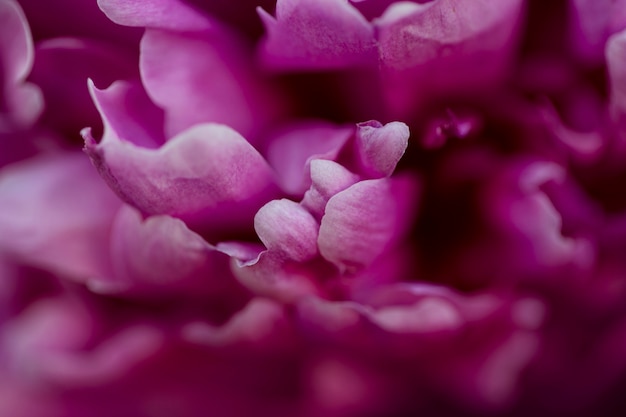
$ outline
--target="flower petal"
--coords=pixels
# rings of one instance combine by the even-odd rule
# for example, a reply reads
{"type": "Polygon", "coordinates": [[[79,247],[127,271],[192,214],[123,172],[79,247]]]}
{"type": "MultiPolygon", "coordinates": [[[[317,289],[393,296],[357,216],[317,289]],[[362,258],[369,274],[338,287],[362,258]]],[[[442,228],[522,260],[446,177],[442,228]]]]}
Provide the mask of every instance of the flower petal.
{"type": "Polygon", "coordinates": [[[319,225],[312,215],[298,203],[286,199],[270,201],[258,211],[255,217],[255,229],[260,239],[269,250],[283,255],[287,258],[295,261],[302,262],[309,260],[317,255],[317,237],[319,225]]]}
{"type": "Polygon", "coordinates": [[[356,135],[358,148],[362,166],[369,175],[374,178],[389,177],[393,172],[397,164],[407,148],[410,134],[407,124],[399,122],[394,122],[383,125],[375,120],[357,124],[357,131],[356,135]]]}
{"type": "Polygon", "coordinates": [[[316,218],[321,218],[325,212],[328,201],[331,197],[358,182],[359,177],[349,171],[341,165],[333,161],[321,159],[316,159],[311,161],[310,166],[312,184],[309,190],[305,194],[302,201],[302,205],[308,209],[316,218]]]}
{"type": "Polygon", "coordinates": [[[148,27],[166,29],[177,31],[200,31],[208,29],[214,26],[213,22],[194,8],[179,0],[151,0],[138,2],[126,0],[98,0],[98,5],[105,14],[113,21],[121,25],[129,26],[148,27]]]}
{"type": "Polygon", "coordinates": [[[87,160],[79,153],[62,153],[54,155],[37,157],[5,168],[0,178],[0,249],[28,264],[50,270],[80,281],[95,277],[108,276],[110,269],[108,259],[108,234],[113,217],[120,205],[119,201],[102,183],[87,160]]]}
{"type": "Polygon", "coordinates": [[[417,4],[410,2],[399,2],[392,4],[380,18],[373,21],[378,31],[379,51],[385,83],[385,91],[389,104],[396,115],[402,117],[416,110],[415,105],[430,94],[458,94],[469,91],[476,92],[501,80],[512,57],[524,1],[479,0],[468,2],[461,0],[436,0],[425,4],[417,4]]]}
{"type": "Polygon", "coordinates": [[[93,81],[89,80],[88,85],[92,98],[103,120],[104,130],[102,142],[114,141],[118,138],[146,148],[154,148],[164,143],[165,139],[163,129],[163,112],[152,103],[138,83],[117,81],[104,90],[96,88],[93,81]]]}
{"type": "Polygon", "coordinates": [[[167,214],[207,224],[226,226],[245,227],[252,222],[253,215],[264,202],[268,201],[273,193],[273,174],[262,156],[238,133],[226,126],[213,124],[205,124],[195,126],[172,139],[159,149],[145,149],[121,140],[110,140],[97,144],[88,131],[84,132],[86,142],[85,149],[102,176],[122,199],[147,214],[167,214]]]}
{"type": "Polygon", "coordinates": [[[0,132],[4,132],[14,125],[27,125],[35,121],[43,109],[43,103],[41,92],[33,85],[24,81],[29,74],[33,64],[34,57],[33,42],[27,21],[18,3],[12,0],[0,2],[0,70],[0,91],[2,95],[0,99],[0,132]]]}
{"type": "Polygon", "coordinates": [[[389,248],[399,235],[400,231],[406,232],[410,225],[408,213],[414,211],[415,184],[410,181],[382,179],[361,181],[331,197],[321,222],[318,240],[319,249],[322,256],[343,270],[353,271],[369,264],[389,248]]]}
{"type": "Polygon", "coordinates": [[[253,63],[249,62],[243,53],[242,48],[230,33],[214,31],[210,33],[179,33],[150,29],[145,33],[141,43],[140,68],[142,79],[148,94],[155,103],[164,109],[166,118],[166,136],[171,137],[196,124],[206,122],[215,122],[227,124],[248,138],[256,133],[278,113],[279,102],[276,96],[269,93],[258,79],[258,74],[253,71],[253,63]]]}
{"type": "Polygon", "coordinates": [[[267,31],[267,37],[261,47],[262,57],[268,66],[281,69],[324,69],[339,68],[368,63],[375,63],[375,54],[374,31],[370,24],[347,0],[278,0],[276,6],[276,19],[263,10],[258,9],[267,31]]]}
{"type": "Polygon", "coordinates": [[[316,122],[302,123],[286,129],[270,138],[267,153],[268,162],[277,171],[283,190],[292,195],[302,195],[310,185],[309,165],[313,159],[328,159],[335,160],[343,147],[353,135],[353,129],[349,127],[342,127],[326,123],[316,122]]]}
{"type": "Polygon", "coordinates": [[[128,206],[124,206],[118,213],[111,230],[111,260],[115,272],[112,276],[88,281],[88,285],[94,292],[109,293],[126,293],[150,296],[175,295],[185,294],[191,296],[208,294],[227,287],[228,282],[227,267],[227,258],[216,251],[197,234],[189,230],[181,220],[162,215],[152,216],[144,220],[139,212],[128,206]]]}

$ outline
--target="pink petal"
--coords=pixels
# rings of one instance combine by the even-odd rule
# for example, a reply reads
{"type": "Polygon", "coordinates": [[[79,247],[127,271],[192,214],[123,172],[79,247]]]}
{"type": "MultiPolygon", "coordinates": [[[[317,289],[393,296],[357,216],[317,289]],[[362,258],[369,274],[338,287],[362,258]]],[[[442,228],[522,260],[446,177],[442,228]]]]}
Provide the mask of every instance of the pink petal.
{"type": "Polygon", "coordinates": [[[318,244],[321,255],[341,269],[351,271],[368,265],[389,248],[402,232],[406,232],[410,227],[410,219],[414,210],[415,184],[410,180],[375,179],[359,182],[340,192],[330,198],[320,225],[318,244]]]}
{"type": "Polygon", "coordinates": [[[115,273],[110,277],[90,280],[88,284],[92,291],[106,293],[126,293],[142,295],[174,295],[186,294],[187,296],[206,295],[227,287],[229,280],[226,257],[216,251],[198,235],[187,228],[181,220],[162,215],[150,217],[144,220],[140,213],[128,206],[124,206],[118,213],[111,230],[111,258],[115,273]]]}
{"type": "Polygon", "coordinates": [[[257,295],[270,297],[282,302],[290,303],[312,294],[319,294],[321,290],[317,282],[319,272],[327,272],[324,268],[320,268],[313,264],[289,261],[285,259],[284,255],[271,251],[262,251],[258,250],[255,258],[250,259],[251,252],[249,247],[234,243],[219,244],[217,248],[232,257],[231,268],[238,281],[257,295]],[[241,258],[241,254],[246,256],[241,258]]]}
{"type": "Polygon", "coordinates": [[[120,204],[116,197],[102,183],[87,160],[79,153],[62,153],[28,160],[4,169],[0,179],[0,249],[29,264],[56,272],[80,281],[95,277],[109,276],[108,252],[108,236],[113,217],[120,204]]]}
{"type": "Polygon", "coordinates": [[[88,85],[92,98],[102,118],[104,126],[103,142],[113,141],[118,138],[146,148],[155,148],[165,142],[163,127],[163,112],[152,103],[141,86],[135,82],[116,81],[104,91],[95,87],[93,81],[89,80],[88,85]]]}
{"type": "Polygon", "coordinates": [[[43,109],[43,102],[40,91],[33,85],[24,81],[29,74],[32,67],[34,58],[33,43],[28,23],[18,3],[12,0],[0,2],[0,63],[1,67],[0,104],[0,133],[6,131],[15,124],[20,125],[27,125],[33,123],[43,109]]]}
{"type": "Polygon", "coordinates": [[[621,126],[626,120],[626,66],[624,63],[626,59],[626,30],[610,37],[606,45],[606,50],[607,68],[610,81],[610,101],[612,115],[621,126]]]}
{"type": "Polygon", "coordinates": [[[152,0],[139,2],[126,0],[98,0],[98,5],[108,18],[121,25],[130,26],[147,27],[165,29],[177,31],[200,31],[209,29],[214,26],[214,22],[186,3],[178,0],[152,0]]]}
{"type": "Polygon", "coordinates": [[[304,208],[300,204],[286,199],[270,201],[257,212],[254,221],[257,234],[268,250],[283,255],[287,258],[295,261],[302,262],[312,259],[317,255],[317,237],[319,225],[313,216],[304,208]]]}
{"type": "Polygon", "coordinates": [[[268,66],[279,68],[312,69],[330,69],[375,62],[375,53],[374,30],[366,19],[346,0],[278,0],[276,7],[276,19],[260,8],[259,13],[267,31],[267,36],[261,47],[261,54],[268,66]]]}
{"type": "Polygon", "coordinates": [[[278,99],[269,93],[259,79],[258,72],[254,72],[252,63],[247,60],[241,46],[230,33],[216,32],[198,34],[169,32],[158,30],[147,30],[141,42],[140,68],[142,79],[148,94],[155,103],[164,109],[166,118],[166,136],[171,137],[196,124],[206,122],[225,123],[250,139],[255,134],[279,112],[278,99]]]}
{"type": "Polygon", "coordinates": [[[138,147],[129,142],[111,138],[97,144],[88,131],[84,132],[86,142],[85,149],[102,176],[122,199],[147,214],[167,214],[215,225],[243,227],[251,223],[253,215],[272,193],[273,175],[270,168],[260,154],[241,136],[227,126],[212,124],[203,124],[194,127],[173,138],[159,149],[147,149],[138,147]]]}
{"type": "Polygon", "coordinates": [[[570,19],[571,23],[570,32],[574,51],[582,58],[592,63],[602,63],[604,55],[606,41],[609,36],[626,28],[626,14],[624,10],[626,6],[626,2],[622,0],[569,0],[570,6],[570,19]]]}
{"type": "Polygon", "coordinates": [[[343,127],[321,122],[311,122],[296,125],[288,128],[270,138],[267,153],[268,162],[277,171],[283,190],[292,195],[301,195],[310,185],[309,165],[313,159],[336,159],[340,151],[353,135],[353,129],[349,127],[343,127]]]}
{"type": "Polygon", "coordinates": [[[357,175],[352,173],[336,162],[322,159],[315,159],[310,162],[310,173],[312,184],[309,190],[306,192],[302,201],[302,205],[306,208],[317,218],[321,218],[324,214],[328,200],[336,194],[344,190],[358,182],[359,178],[357,175]]]}
{"type": "Polygon", "coordinates": [[[391,175],[406,149],[408,145],[408,140],[410,135],[408,127],[404,123],[398,122],[394,122],[383,125],[375,121],[371,121],[357,124],[357,131],[356,135],[359,154],[363,168],[374,178],[387,177],[391,175]]]}
{"type": "Polygon", "coordinates": [[[415,111],[415,105],[430,94],[460,94],[467,92],[483,92],[486,86],[492,86],[504,77],[513,54],[524,2],[520,0],[505,1],[495,0],[480,0],[468,2],[461,0],[437,0],[424,4],[399,2],[392,4],[380,18],[373,21],[378,31],[379,51],[385,82],[385,92],[390,106],[398,117],[408,116],[410,111],[415,111]]]}

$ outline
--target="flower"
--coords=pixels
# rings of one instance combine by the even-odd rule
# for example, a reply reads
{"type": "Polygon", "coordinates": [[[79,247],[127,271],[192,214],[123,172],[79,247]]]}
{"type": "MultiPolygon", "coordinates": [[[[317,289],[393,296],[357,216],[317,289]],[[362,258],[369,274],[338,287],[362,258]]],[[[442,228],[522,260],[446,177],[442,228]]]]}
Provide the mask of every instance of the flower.
{"type": "Polygon", "coordinates": [[[0,414],[15,416],[239,416],[568,415],[622,415],[621,389],[626,381],[626,295],[624,167],[624,74],[626,3],[620,1],[450,0],[411,1],[353,0],[202,1],[198,0],[64,0],[43,4],[28,0],[0,1],[0,414]]]}

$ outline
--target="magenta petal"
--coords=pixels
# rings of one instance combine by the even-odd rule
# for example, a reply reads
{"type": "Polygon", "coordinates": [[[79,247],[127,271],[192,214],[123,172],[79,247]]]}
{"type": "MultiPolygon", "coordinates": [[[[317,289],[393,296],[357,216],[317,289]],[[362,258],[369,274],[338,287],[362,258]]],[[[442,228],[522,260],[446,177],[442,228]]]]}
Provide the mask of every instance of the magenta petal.
{"type": "Polygon", "coordinates": [[[610,81],[611,105],[612,115],[621,126],[626,120],[626,30],[610,37],[606,45],[606,51],[607,67],[610,81]]]}
{"type": "Polygon", "coordinates": [[[177,31],[200,31],[208,29],[215,25],[210,19],[183,1],[175,0],[152,0],[139,2],[126,0],[98,0],[98,4],[102,11],[113,21],[121,25],[129,26],[148,27],[166,29],[177,31]]]}
{"type": "Polygon", "coordinates": [[[258,74],[252,70],[253,64],[246,59],[241,47],[230,34],[214,32],[201,34],[179,33],[157,30],[147,30],[141,43],[140,67],[142,79],[148,94],[155,103],[165,110],[166,120],[166,136],[170,137],[196,124],[206,122],[214,122],[226,124],[249,138],[271,120],[278,111],[277,99],[269,93],[257,78],[258,74]]]}
{"type": "Polygon", "coordinates": [[[269,250],[283,255],[287,258],[295,261],[302,262],[309,260],[317,255],[317,236],[319,225],[313,216],[304,208],[300,204],[286,199],[270,201],[259,210],[254,219],[255,229],[260,239],[269,250]]]}
{"type": "Polygon", "coordinates": [[[47,269],[80,281],[109,274],[108,253],[108,233],[114,215],[120,204],[117,198],[103,184],[83,155],[77,153],[44,156],[18,163],[3,169],[0,179],[0,249],[31,265],[47,269]]]}
{"type": "Polygon", "coordinates": [[[478,0],[469,2],[461,0],[436,0],[425,4],[417,4],[409,2],[399,2],[392,4],[380,18],[373,21],[378,30],[379,52],[382,66],[386,98],[395,114],[402,117],[416,111],[416,103],[420,104],[429,94],[482,92],[486,86],[492,86],[504,77],[513,53],[524,2],[520,0],[503,1],[497,0],[478,0]]]}
{"type": "Polygon", "coordinates": [[[389,248],[392,243],[398,236],[400,230],[405,230],[410,226],[406,221],[407,208],[404,193],[410,190],[411,186],[406,187],[402,182],[395,182],[388,179],[365,180],[355,184],[331,197],[327,204],[325,213],[321,221],[318,240],[319,249],[322,256],[344,270],[353,270],[368,265],[389,248]]]}
{"type": "Polygon", "coordinates": [[[86,140],[85,149],[102,176],[122,199],[147,214],[166,214],[220,224],[226,223],[242,227],[251,220],[254,212],[266,201],[267,193],[271,191],[273,182],[272,171],[263,158],[243,137],[227,126],[212,124],[204,124],[195,126],[177,136],[158,149],[144,149],[122,140],[110,139],[97,144],[88,132],[84,132],[86,140]]]}
{"type": "Polygon", "coordinates": [[[219,327],[208,324],[197,322],[186,325],[182,330],[183,337],[192,342],[215,347],[230,346],[248,343],[253,343],[256,351],[268,344],[275,348],[275,343],[280,337],[283,332],[289,325],[289,320],[285,307],[274,301],[262,298],[254,298],[240,311],[233,316],[228,322],[219,327]]]}
{"type": "Polygon", "coordinates": [[[358,124],[356,136],[357,140],[357,145],[363,167],[371,176],[377,178],[390,176],[407,148],[410,134],[407,124],[399,122],[394,122],[383,125],[375,121],[371,121],[358,124]]]}
{"type": "Polygon", "coordinates": [[[310,162],[310,173],[312,184],[310,188],[305,194],[302,203],[316,218],[321,218],[325,211],[329,199],[338,193],[358,182],[359,177],[349,171],[341,165],[333,161],[321,159],[316,159],[310,162]]]}
{"type": "Polygon", "coordinates": [[[271,251],[256,251],[256,257],[250,259],[254,254],[252,248],[247,245],[231,243],[218,244],[218,249],[232,257],[231,268],[235,276],[241,284],[248,288],[258,295],[270,297],[280,301],[290,303],[312,294],[319,294],[321,290],[317,283],[316,269],[310,265],[286,260],[282,254],[271,251]]]}
{"type": "Polygon", "coordinates": [[[346,0],[278,0],[276,7],[276,19],[260,8],[259,13],[266,27],[267,37],[262,45],[261,53],[264,60],[269,66],[277,68],[318,69],[340,68],[355,65],[375,62],[375,53],[374,30],[368,21],[346,0]]]}
{"type": "Polygon", "coordinates": [[[41,93],[37,87],[25,81],[32,67],[34,58],[33,43],[28,24],[22,10],[16,2],[12,0],[0,2],[0,78],[1,85],[0,89],[0,110],[0,132],[8,130],[11,125],[27,125],[35,121],[44,107],[41,93]]]}
{"type": "Polygon", "coordinates": [[[139,83],[117,81],[105,90],[100,90],[94,86],[93,81],[89,80],[88,85],[93,100],[102,118],[104,126],[103,142],[118,138],[146,148],[154,148],[165,142],[163,127],[163,112],[152,103],[139,83]]]}
{"type": "Polygon", "coordinates": [[[144,220],[140,213],[128,206],[124,206],[117,215],[111,231],[111,258],[115,273],[111,278],[95,279],[88,282],[89,287],[96,292],[111,293],[117,292],[144,295],[185,294],[189,295],[206,294],[225,286],[229,279],[223,273],[227,266],[226,257],[216,251],[197,234],[189,230],[181,220],[162,215],[150,217],[144,220]]]}
{"type": "Polygon", "coordinates": [[[272,137],[269,141],[269,146],[267,152],[267,159],[270,164],[277,172],[283,190],[292,195],[301,195],[310,185],[309,165],[313,159],[328,159],[335,160],[343,147],[349,140],[353,134],[353,127],[342,127],[330,124],[318,122],[311,122],[296,125],[287,129],[272,137]]]}
{"type": "Polygon", "coordinates": [[[570,8],[571,33],[573,49],[582,58],[593,63],[599,63],[603,61],[606,41],[609,36],[626,28],[626,2],[622,0],[569,0],[570,8]]]}

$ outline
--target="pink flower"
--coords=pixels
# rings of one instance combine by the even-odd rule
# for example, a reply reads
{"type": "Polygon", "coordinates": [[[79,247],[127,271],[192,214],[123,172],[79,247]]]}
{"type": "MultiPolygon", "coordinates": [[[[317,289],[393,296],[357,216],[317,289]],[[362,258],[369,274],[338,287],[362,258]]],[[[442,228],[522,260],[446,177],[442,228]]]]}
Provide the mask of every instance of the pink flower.
{"type": "Polygon", "coordinates": [[[619,393],[626,380],[626,200],[623,196],[624,168],[626,3],[605,1],[443,0],[420,1],[356,0],[201,1],[197,0],[64,0],[43,5],[29,0],[0,1],[0,414],[23,417],[266,415],[278,416],[529,415],[619,415],[625,411],[619,393]]]}

